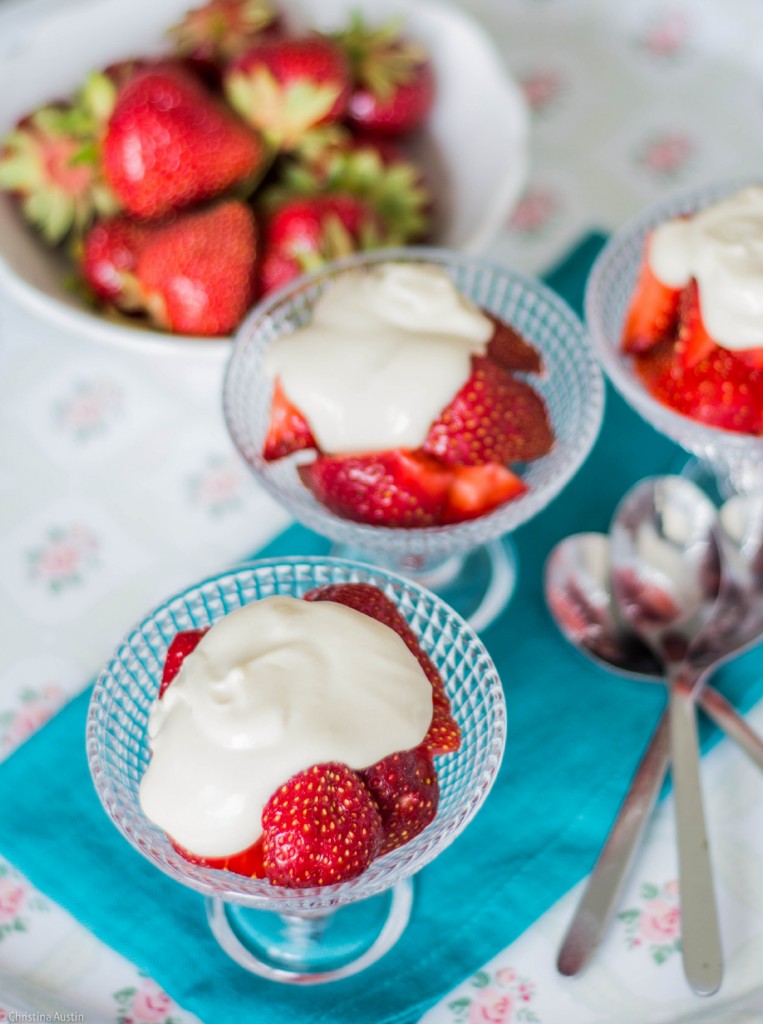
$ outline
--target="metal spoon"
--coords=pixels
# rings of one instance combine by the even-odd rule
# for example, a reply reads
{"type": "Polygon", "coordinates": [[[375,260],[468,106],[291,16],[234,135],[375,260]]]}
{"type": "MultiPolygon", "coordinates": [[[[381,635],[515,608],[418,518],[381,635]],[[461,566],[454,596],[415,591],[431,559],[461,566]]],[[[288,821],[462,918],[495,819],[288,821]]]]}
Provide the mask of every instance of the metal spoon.
{"type": "Polygon", "coordinates": [[[679,892],[682,920],[682,955],[684,971],[691,988],[699,995],[710,995],[719,988],[723,972],[723,961],[701,789],[694,689],[702,672],[691,662],[690,648],[712,621],[721,587],[722,571],[722,542],[717,510],[703,492],[687,479],[675,475],[642,480],[620,501],[611,526],[612,589],[622,618],[664,664],[668,689],[669,728],[679,866],[679,892]]]}
{"type": "MultiPolygon", "coordinates": [[[[625,677],[650,682],[664,682],[662,668],[652,652],[620,622],[612,599],[610,583],[610,548],[607,534],[583,533],[566,537],[551,551],[545,566],[544,587],[547,604],[558,628],[576,649],[596,663],[625,677]]],[[[558,954],[557,968],[564,976],[578,975],[586,967],[601,942],[665,776],[669,758],[666,714],[634,775],[633,781],[591,874],[558,954]]],[[[697,697],[703,709],[729,737],[737,741],[755,762],[763,769],[763,742],[727,700],[704,681],[718,665],[716,661],[708,667],[697,697]]],[[[763,634],[763,572],[760,587],[749,603],[758,607],[757,620],[731,639],[729,655],[763,634]]],[[[763,550],[763,514],[758,542],[763,550]]]]}

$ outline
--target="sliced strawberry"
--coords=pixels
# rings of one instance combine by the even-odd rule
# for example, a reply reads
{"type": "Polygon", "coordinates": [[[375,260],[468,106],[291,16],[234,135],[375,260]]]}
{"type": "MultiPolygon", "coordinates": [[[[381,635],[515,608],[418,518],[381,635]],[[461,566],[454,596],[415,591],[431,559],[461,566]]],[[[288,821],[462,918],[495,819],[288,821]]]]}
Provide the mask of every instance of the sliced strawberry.
{"type": "Polygon", "coordinates": [[[678,321],[681,290],[669,287],[657,278],[651,269],[648,258],[650,236],[647,241],[640,271],[626,316],[621,344],[624,351],[634,354],[644,352],[663,340],[672,336],[678,321]]]}
{"type": "Polygon", "coordinates": [[[369,791],[380,813],[384,835],[380,856],[407,843],[422,831],[435,817],[439,799],[439,785],[436,771],[430,756],[420,749],[395,753],[359,773],[362,780],[369,791]]]}
{"type": "Polygon", "coordinates": [[[172,847],[185,859],[194,864],[219,870],[227,870],[247,877],[262,878],[266,877],[265,872],[263,854],[263,841],[261,836],[253,845],[244,850],[226,857],[213,858],[196,856],[169,837],[172,847]]]}
{"type": "Polygon", "coordinates": [[[527,486],[521,479],[506,467],[493,463],[488,463],[480,466],[459,466],[453,468],[453,479],[442,515],[442,523],[447,524],[465,521],[486,514],[501,505],[527,492],[527,486]]]}
{"type": "Polygon", "coordinates": [[[399,449],[363,455],[323,456],[309,465],[299,467],[300,478],[318,500],[336,514],[353,521],[388,527],[421,527],[439,524],[452,479],[451,470],[427,455],[399,449]]]}
{"type": "Polygon", "coordinates": [[[263,457],[268,461],[277,460],[299,450],[316,448],[317,446],[307,422],[297,407],[290,402],[283,391],[279,379],[275,380],[269,425],[263,450],[263,457]]]}
{"type": "Polygon", "coordinates": [[[311,767],[293,776],[269,799],[262,814],[264,869],[272,884],[293,888],[329,885],[351,879],[364,871],[380,851],[384,836],[380,814],[370,794],[357,774],[341,763],[331,762],[311,767]]]}
{"type": "Polygon", "coordinates": [[[548,453],[553,444],[553,434],[542,398],[525,382],[515,379],[492,360],[482,357],[473,357],[471,377],[430,429],[423,450],[450,464],[472,466],[492,462],[502,464],[536,459],[548,453]]]}
{"type": "Polygon", "coordinates": [[[680,413],[711,426],[736,432],[760,435],[763,431],[763,371],[752,370],[733,354],[717,346],[710,355],[690,369],[685,369],[676,361],[673,344],[663,343],[635,360],[636,370],[653,397],[680,413]]]}
{"type": "Polygon", "coordinates": [[[328,38],[313,35],[300,38],[267,40],[253,47],[232,63],[226,72],[224,86],[229,102],[245,121],[260,132],[273,149],[292,149],[311,127],[336,121],[344,114],[350,92],[349,64],[341,48],[328,38]]]}
{"type": "Polygon", "coordinates": [[[172,211],[215,196],[253,179],[262,164],[263,146],[256,136],[225,107],[195,78],[176,64],[167,64],[139,69],[120,91],[107,125],[102,147],[103,168],[109,183],[127,211],[137,218],[157,219],[172,211]]]}
{"type": "Polygon", "coordinates": [[[494,332],[488,343],[487,356],[499,365],[505,370],[532,373],[541,373],[543,368],[541,354],[531,345],[510,325],[491,314],[486,313],[494,326],[494,332]]]}
{"type": "Polygon", "coordinates": [[[678,363],[685,369],[690,369],[711,355],[716,346],[714,339],[708,334],[701,316],[699,290],[696,280],[692,280],[681,293],[679,321],[675,352],[678,363]]]}
{"type": "Polygon", "coordinates": [[[170,684],[176,677],[184,660],[196,647],[208,629],[195,629],[179,632],[174,636],[168,648],[165,658],[158,697],[161,698],[170,684]]]}
{"type": "Polygon", "coordinates": [[[395,604],[376,587],[370,584],[360,583],[347,583],[321,586],[310,591],[303,598],[309,601],[329,601],[341,604],[367,615],[388,626],[398,634],[417,659],[432,686],[434,702],[449,709],[450,705],[442,678],[431,659],[421,647],[415,633],[395,604]]]}
{"type": "Polygon", "coordinates": [[[433,709],[433,718],[428,731],[419,748],[432,756],[438,756],[458,751],[461,745],[461,731],[449,708],[435,702],[433,709]]]}

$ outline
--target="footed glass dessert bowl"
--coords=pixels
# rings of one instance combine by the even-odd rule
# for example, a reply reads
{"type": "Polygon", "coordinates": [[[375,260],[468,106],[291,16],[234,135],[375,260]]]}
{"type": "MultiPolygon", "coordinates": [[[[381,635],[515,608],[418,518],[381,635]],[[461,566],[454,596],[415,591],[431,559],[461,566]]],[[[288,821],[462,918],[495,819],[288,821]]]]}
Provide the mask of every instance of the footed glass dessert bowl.
{"type": "Polygon", "coordinates": [[[472,629],[436,596],[416,584],[380,569],[328,557],[261,560],[207,579],[156,608],[127,635],[96,682],[87,723],[87,753],[94,784],[106,812],[126,839],[159,870],[205,896],[209,925],[220,946],[245,969],[272,980],[302,984],[327,982],[354,974],[378,960],[400,937],[410,916],[413,898],[412,876],[434,859],[469,823],[487,797],[501,764],[506,734],[506,711],[501,683],[489,655],[472,629]],[[147,729],[149,713],[157,698],[168,646],[178,632],[209,627],[235,609],[277,594],[300,598],[314,587],[351,582],[373,584],[397,606],[442,677],[463,740],[458,751],[434,758],[441,793],[435,819],[408,843],[376,858],[360,875],[342,883],[303,889],[279,887],[267,881],[193,863],[178,853],[163,830],[152,823],[142,810],[138,789],[151,757],[147,729]]]}
{"type": "MultiPolygon", "coordinates": [[[[585,300],[585,314],[595,353],[611,382],[630,405],[655,429],[685,449],[691,456],[682,471],[708,491],[714,500],[723,500],[736,493],[747,493],[763,490],[763,436],[731,430],[696,419],[659,400],[651,394],[634,368],[633,355],[623,351],[624,329],[645,257],[647,241],[654,229],[672,219],[694,214],[735,195],[747,186],[761,183],[737,180],[713,184],[671,197],[654,205],[616,232],[597,258],[588,281],[585,300]]],[[[745,392],[745,381],[725,369],[710,381],[699,380],[705,366],[698,351],[689,368],[688,384],[713,399],[715,391],[732,410],[739,394],[745,392]]],[[[740,240],[739,253],[745,262],[747,243],[740,240]]],[[[748,250],[755,260],[753,240],[748,250]]],[[[697,344],[696,338],[683,344],[697,344]]],[[[759,287],[763,282],[758,268],[759,287]]],[[[702,339],[707,337],[701,324],[702,339]]]]}
{"type": "MultiPolygon", "coordinates": [[[[389,567],[437,591],[480,632],[499,615],[510,598],[515,580],[514,548],[507,535],[546,507],[577,471],[591,449],[602,421],[604,392],[601,374],[582,323],[564,302],[548,288],[492,262],[455,252],[432,248],[407,248],[358,254],[303,277],[260,303],[243,323],[237,335],[224,382],[224,414],[233,441],[262,486],[301,523],[334,542],[334,553],[389,567]],[[315,453],[301,451],[271,462],[262,455],[269,429],[274,386],[265,366],[270,345],[309,323],[317,300],[348,275],[379,270],[388,265],[433,268],[447,275],[465,299],[514,330],[539,353],[543,369],[528,378],[545,406],[554,437],[550,452],[510,467],[521,481],[523,493],[472,519],[440,525],[394,527],[354,521],[336,513],[317,500],[300,477],[299,470],[315,453]]],[[[420,386],[428,388],[425,372],[420,386]]]]}

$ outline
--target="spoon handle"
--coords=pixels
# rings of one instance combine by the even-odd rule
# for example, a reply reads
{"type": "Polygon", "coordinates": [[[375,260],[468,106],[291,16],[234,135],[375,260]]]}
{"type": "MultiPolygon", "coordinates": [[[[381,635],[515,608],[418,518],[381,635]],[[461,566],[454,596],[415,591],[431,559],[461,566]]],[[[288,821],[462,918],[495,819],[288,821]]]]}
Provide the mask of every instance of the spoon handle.
{"type": "Polygon", "coordinates": [[[669,714],[666,710],[662,715],[635,773],[628,791],[587,883],[584,892],[562,944],[557,959],[557,969],[562,975],[570,976],[582,973],[600,944],[647,822],[650,817],[666,774],[669,757],[669,714]]]}
{"type": "Polygon", "coordinates": [[[763,740],[748,724],[730,703],[713,687],[705,686],[699,692],[697,699],[703,710],[727,736],[735,741],[759,767],[763,770],[763,740]]]}
{"type": "Polygon", "coordinates": [[[670,744],[678,850],[682,953],[684,972],[692,990],[699,995],[711,995],[720,987],[723,971],[723,961],[701,790],[699,766],[700,756],[692,681],[680,670],[671,676],[669,688],[670,744]]]}

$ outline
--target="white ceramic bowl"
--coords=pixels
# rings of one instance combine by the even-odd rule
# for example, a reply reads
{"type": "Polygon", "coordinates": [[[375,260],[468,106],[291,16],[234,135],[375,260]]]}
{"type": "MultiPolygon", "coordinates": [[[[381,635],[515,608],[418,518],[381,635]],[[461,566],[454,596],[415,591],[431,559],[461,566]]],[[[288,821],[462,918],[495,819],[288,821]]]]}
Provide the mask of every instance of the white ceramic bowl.
{"type": "MultiPolygon", "coordinates": [[[[422,42],[431,53],[438,84],[436,103],[421,143],[420,157],[433,182],[443,222],[435,243],[472,252],[484,246],[501,226],[526,180],[528,119],[522,95],[504,67],[485,31],[460,11],[432,0],[323,0],[279,0],[292,26],[329,29],[345,24],[350,12],[358,9],[377,22],[402,14],[408,34],[422,42]]],[[[0,7],[0,136],[10,130],[19,118],[44,102],[70,94],[89,71],[126,57],[163,52],[165,31],[195,0],[4,0],[0,7]]],[[[182,354],[203,351],[218,360],[230,354],[228,339],[202,339],[177,336],[111,321],[85,307],[61,285],[66,270],[24,224],[9,197],[0,194],[0,283],[33,313],[56,326],[110,344],[182,354]]]]}

